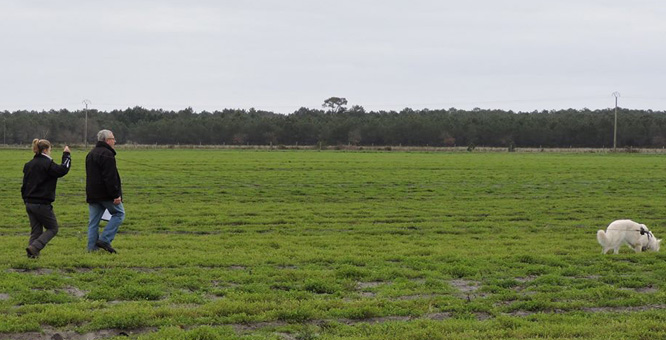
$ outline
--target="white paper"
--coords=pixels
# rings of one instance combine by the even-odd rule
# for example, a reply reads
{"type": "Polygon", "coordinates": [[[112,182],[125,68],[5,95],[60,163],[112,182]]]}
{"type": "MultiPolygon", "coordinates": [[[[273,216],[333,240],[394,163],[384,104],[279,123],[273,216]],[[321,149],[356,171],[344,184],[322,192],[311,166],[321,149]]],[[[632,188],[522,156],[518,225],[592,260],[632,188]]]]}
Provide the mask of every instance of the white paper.
{"type": "Polygon", "coordinates": [[[105,210],[101,218],[101,219],[105,221],[109,221],[111,217],[111,215],[109,211],[107,210],[105,210]]]}

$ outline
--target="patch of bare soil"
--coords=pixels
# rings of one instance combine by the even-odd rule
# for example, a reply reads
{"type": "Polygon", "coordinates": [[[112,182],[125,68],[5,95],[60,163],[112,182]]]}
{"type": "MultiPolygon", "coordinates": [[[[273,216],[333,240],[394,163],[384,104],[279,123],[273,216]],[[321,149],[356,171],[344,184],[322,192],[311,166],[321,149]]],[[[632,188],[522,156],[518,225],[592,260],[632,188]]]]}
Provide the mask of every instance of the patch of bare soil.
{"type": "MultiPolygon", "coordinates": [[[[577,311],[582,311],[590,313],[612,313],[635,312],[666,309],[666,304],[660,304],[658,305],[647,305],[643,306],[623,307],[590,307],[582,308],[577,311]]],[[[540,313],[544,313],[563,314],[573,312],[573,310],[561,310],[557,310],[545,311],[526,311],[520,310],[514,311],[507,313],[502,314],[510,316],[523,317],[528,316],[540,313]]]]}
{"type": "Polygon", "coordinates": [[[451,280],[449,283],[461,293],[460,295],[470,301],[477,298],[483,298],[488,295],[484,293],[478,293],[481,283],[477,281],[466,280],[462,279],[458,279],[456,280],[451,280]]]}
{"type": "Polygon", "coordinates": [[[465,293],[472,293],[476,292],[479,288],[480,282],[468,280],[460,279],[456,279],[458,280],[451,280],[450,283],[453,287],[459,290],[460,292],[465,293]]]}
{"type": "Polygon", "coordinates": [[[526,311],[518,310],[508,313],[502,313],[505,315],[519,317],[524,317],[532,315],[537,313],[538,312],[526,311]]]}
{"type": "Polygon", "coordinates": [[[71,268],[64,268],[61,270],[65,273],[85,273],[90,272],[94,269],[87,267],[75,267],[71,268]]]}
{"type": "Polygon", "coordinates": [[[630,307],[596,307],[582,308],[583,311],[596,313],[601,312],[636,312],[654,310],[666,309],[666,304],[661,304],[657,305],[634,306],[630,307]]]}
{"type": "Polygon", "coordinates": [[[232,282],[228,282],[217,280],[212,280],[211,283],[213,287],[224,289],[228,289],[235,288],[240,286],[240,284],[232,282]]]}
{"type": "Polygon", "coordinates": [[[534,281],[539,276],[529,275],[531,276],[521,277],[515,278],[516,281],[523,283],[534,281]]]}
{"type": "Polygon", "coordinates": [[[87,273],[93,271],[93,268],[81,267],[74,267],[70,268],[64,268],[56,270],[48,268],[27,269],[25,268],[12,268],[6,269],[6,272],[13,273],[22,273],[34,275],[47,275],[55,273],[65,275],[75,273],[87,273]]]}
{"type": "Polygon", "coordinates": [[[222,299],[224,299],[224,296],[220,296],[212,294],[205,294],[204,297],[205,299],[210,301],[214,301],[222,299]]]}
{"type": "Polygon", "coordinates": [[[279,265],[277,266],[276,267],[276,268],[281,269],[298,269],[299,267],[295,265],[279,265]]]}
{"type": "Polygon", "coordinates": [[[414,279],[410,279],[409,281],[422,285],[426,283],[426,280],[421,278],[416,278],[414,279]]]}
{"type": "Polygon", "coordinates": [[[580,278],[586,279],[597,280],[601,278],[601,276],[599,275],[587,275],[589,276],[584,276],[580,278]]]}
{"type": "Polygon", "coordinates": [[[356,286],[357,289],[364,289],[373,288],[377,287],[386,283],[387,282],[376,281],[373,281],[369,282],[358,282],[356,286]]]}
{"type": "Polygon", "coordinates": [[[489,319],[493,317],[491,314],[484,312],[479,312],[475,313],[477,320],[482,321],[489,319]]]}
{"type": "Polygon", "coordinates": [[[632,288],[620,288],[623,290],[627,290],[634,291],[638,293],[644,293],[649,294],[656,293],[660,290],[658,288],[651,286],[646,286],[648,287],[632,288]]]}
{"type": "Polygon", "coordinates": [[[415,294],[417,295],[412,295],[400,296],[395,299],[398,300],[404,300],[408,301],[411,300],[428,299],[435,298],[441,295],[433,294],[415,294]]]}
{"type": "Polygon", "coordinates": [[[431,313],[426,315],[425,318],[438,321],[449,319],[452,317],[452,314],[448,312],[439,312],[437,313],[431,313]]]}
{"type": "Polygon", "coordinates": [[[361,323],[366,323],[373,324],[389,322],[394,321],[407,321],[411,319],[411,317],[405,316],[387,316],[383,317],[377,317],[365,319],[351,320],[353,319],[345,319],[333,320],[338,322],[350,325],[361,323]]]}
{"type": "Polygon", "coordinates": [[[523,296],[531,296],[536,294],[537,293],[536,291],[526,290],[525,291],[526,287],[520,286],[515,286],[517,287],[513,287],[513,289],[514,291],[519,293],[523,296]]]}
{"type": "Polygon", "coordinates": [[[130,267],[126,269],[129,269],[137,272],[144,273],[152,273],[161,270],[162,268],[141,267],[130,267]]]}
{"type": "Polygon", "coordinates": [[[119,330],[115,329],[107,330],[102,330],[81,334],[71,331],[61,331],[48,327],[44,327],[42,332],[31,332],[7,334],[0,334],[0,340],[71,340],[91,340],[102,339],[120,336],[126,336],[128,337],[151,332],[156,332],[158,328],[150,327],[132,330],[119,330]]]}
{"type": "Polygon", "coordinates": [[[28,269],[18,268],[10,268],[6,270],[6,271],[10,273],[24,273],[36,275],[46,275],[51,274],[55,271],[54,270],[47,268],[28,269]]]}
{"type": "MultiPolygon", "coordinates": [[[[44,327],[43,332],[28,332],[22,333],[0,334],[0,340],[94,340],[122,336],[134,337],[138,335],[158,331],[156,327],[149,327],[132,330],[121,330],[115,329],[103,330],[82,334],[70,331],[60,331],[50,327],[44,327]]],[[[440,321],[450,319],[453,315],[448,312],[438,312],[427,314],[417,318],[406,316],[392,316],[378,317],[358,320],[346,319],[324,320],[311,320],[305,324],[318,325],[332,321],[352,325],[363,323],[375,324],[380,323],[402,321],[408,321],[416,319],[427,319],[440,321]]],[[[267,328],[275,328],[287,325],[286,321],[271,321],[265,322],[219,325],[223,326],[231,326],[237,334],[243,334],[267,328]]],[[[666,309],[666,304],[628,307],[593,307],[580,309],[583,311],[591,313],[616,312],[635,312],[651,310],[666,309]]],[[[524,317],[539,313],[553,313],[558,314],[572,312],[559,310],[534,312],[520,310],[502,314],[515,317],[524,317]]],[[[491,314],[479,311],[476,315],[477,320],[482,321],[493,318],[491,314]]],[[[284,339],[295,339],[294,335],[287,333],[274,333],[284,339]]]]}
{"type": "Polygon", "coordinates": [[[220,280],[212,280],[211,283],[213,287],[226,288],[239,286],[238,284],[230,282],[228,282],[220,280]]]}
{"type": "Polygon", "coordinates": [[[226,325],[227,326],[232,326],[232,327],[236,333],[244,333],[254,331],[261,329],[270,327],[273,328],[281,326],[287,325],[287,322],[273,321],[271,322],[262,322],[242,324],[238,324],[226,325]]]}
{"type": "Polygon", "coordinates": [[[78,298],[82,298],[86,296],[88,292],[86,291],[81,290],[76,287],[71,286],[67,286],[59,290],[78,298]]]}
{"type": "Polygon", "coordinates": [[[297,340],[298,338],[288,333],[276,332],[278,333],[273,333],[282,339],[287,340],[297,340]]]}

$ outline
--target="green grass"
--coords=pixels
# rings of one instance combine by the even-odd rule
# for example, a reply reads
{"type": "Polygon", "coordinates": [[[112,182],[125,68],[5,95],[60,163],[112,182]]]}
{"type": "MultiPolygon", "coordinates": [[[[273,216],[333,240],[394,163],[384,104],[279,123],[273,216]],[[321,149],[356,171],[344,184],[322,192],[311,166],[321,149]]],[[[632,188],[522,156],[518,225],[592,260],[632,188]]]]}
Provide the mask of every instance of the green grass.
{"type": "Polygon", "coordinates": [[[36,332],[94,333],[126,331],[138,339],[359,339],[562,339],[657,338],[666,336],[666,256],[662,253],[635,253],[625,246],[620,255],[602,255],[594,233],[615,219],[630,218],[645,224],[660,238],[666,233],[666,160],[660,155],[628,154],[513,154],[390,152],[182,150],[119,150],[117,160],[124,186],[126,219],[113,245],[120,254],[86,253],[85,151],[74,151],[72,172],[59,181],[55,211],[62,229],[36,261],[25,257],[29,226],[20,194],[22,165],[32,157],[28,150],[0,150],[0,259],[0,336],[3,340],[36,332]]]}

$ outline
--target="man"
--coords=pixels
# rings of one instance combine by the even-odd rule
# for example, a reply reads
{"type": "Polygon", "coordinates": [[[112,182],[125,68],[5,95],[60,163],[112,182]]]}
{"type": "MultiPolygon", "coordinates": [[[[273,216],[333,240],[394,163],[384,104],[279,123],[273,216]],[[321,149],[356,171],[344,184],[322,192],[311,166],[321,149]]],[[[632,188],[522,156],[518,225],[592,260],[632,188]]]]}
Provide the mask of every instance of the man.
{"type": "Polygon", "coordinates": [[[114,148],[116,141],[113,133],[106,129],[98,132],[97,137],[98,141],[96,145],[88,154],[86,158],[86,200],[89,205],[88,251],[95,251],[101,248],[110,253],[117,253],[111,244],[125,216],[122,200],[121,180],[116,165],[115,157],[116,153],[114,148]],[[112,215],[102,234],[99,236],[99,224],[106,209],[112,215]]]}

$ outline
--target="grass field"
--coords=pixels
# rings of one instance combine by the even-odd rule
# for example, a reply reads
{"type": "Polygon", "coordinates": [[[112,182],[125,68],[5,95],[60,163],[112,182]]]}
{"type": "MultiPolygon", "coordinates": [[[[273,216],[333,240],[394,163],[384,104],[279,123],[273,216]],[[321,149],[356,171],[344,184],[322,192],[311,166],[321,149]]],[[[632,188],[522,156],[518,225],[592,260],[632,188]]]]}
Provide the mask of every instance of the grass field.
{"type": "Polygon", "coordinates": [[[55,211],[62,229],[36,261],[24,256],[30,227],[20,195],[23,164],[32,157],[29,150],[0,150],[0,339],[50,339],[57,333],[68,339],[114,338],[151,339],[527,339],[666,339],[666,253],[635,253],[625,246],[619,255],[601,255],[595,232],[615,219],[630,218],[647,225],[658,238],[666,234],[666,160],[663,155],[617,154],[365,152],[320,151],[148,150],[119,150],[117,159],[124,186],[126,219],[113,245],[120,254],[86,253],[85,151],[74,151],[72,172],[59,181],[55,211]]]}

